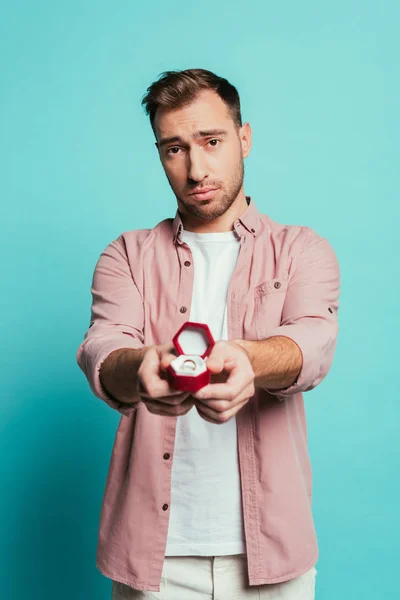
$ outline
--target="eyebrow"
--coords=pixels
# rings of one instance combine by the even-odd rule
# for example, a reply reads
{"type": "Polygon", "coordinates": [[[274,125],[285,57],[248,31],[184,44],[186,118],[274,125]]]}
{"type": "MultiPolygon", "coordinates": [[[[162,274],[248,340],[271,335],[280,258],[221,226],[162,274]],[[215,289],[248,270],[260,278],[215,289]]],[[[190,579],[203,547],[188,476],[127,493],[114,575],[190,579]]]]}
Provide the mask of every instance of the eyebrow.
{"type": "MultiPolygon", "coordinates": [[[[219,135],[226,135],[228,132],[222,129],[213,129],[209,130],[203,130],[195,132],[192,137],[195,139],[212,136],[219,135]]],[[[177,143],[175,142],[181,143],[185,140],[179,136],[172,136],[174,137],[163,138],[156,144],[160,147],[170,143],[177,143]]]]}

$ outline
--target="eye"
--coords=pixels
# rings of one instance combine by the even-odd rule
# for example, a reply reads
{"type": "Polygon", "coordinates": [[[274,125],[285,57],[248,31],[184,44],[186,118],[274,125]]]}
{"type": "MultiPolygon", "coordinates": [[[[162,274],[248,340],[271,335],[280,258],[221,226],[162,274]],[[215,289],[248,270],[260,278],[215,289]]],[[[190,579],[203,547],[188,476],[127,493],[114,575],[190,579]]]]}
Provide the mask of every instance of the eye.
{"type": "Polygon", "coordinates": [[[212,139],[211,141],[210,139],[208,143],[212,145],[212,147],[217,147],[218,143],[219,145],[220,140],[218,139],[212,139]]]}
{"type": "Polygon", "coordinates": [[[181,149],[178,147],[172,147],[167,150],[167,155],[175,155],[179,153],[175,151],[179,151],[181,149]]]}

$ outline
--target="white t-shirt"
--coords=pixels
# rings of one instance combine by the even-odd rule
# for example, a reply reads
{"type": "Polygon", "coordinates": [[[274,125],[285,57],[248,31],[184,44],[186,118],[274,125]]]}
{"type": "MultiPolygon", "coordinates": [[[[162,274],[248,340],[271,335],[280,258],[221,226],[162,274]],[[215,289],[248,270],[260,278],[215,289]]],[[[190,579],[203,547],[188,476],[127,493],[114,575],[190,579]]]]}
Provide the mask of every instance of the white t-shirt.
{"type": "MultiPolygon", "coordinates": [[[[185,555],[214,556],[245,553],[245,546],[237,440],[236,417],[223,424],[213,424],[202,419],[194,406],[186,415],[178,417],[172,471],[170,516],[166,555],[185,555]]],[[[192,251],[194,266],[194,286],[190,320],[205,323],[209,326],[215,341],[228,339],[226,301],[228,288],[238,255],[240,243],[234,232],[212,233],[201,234],[184,231],[182,237],[192,251]]]]}

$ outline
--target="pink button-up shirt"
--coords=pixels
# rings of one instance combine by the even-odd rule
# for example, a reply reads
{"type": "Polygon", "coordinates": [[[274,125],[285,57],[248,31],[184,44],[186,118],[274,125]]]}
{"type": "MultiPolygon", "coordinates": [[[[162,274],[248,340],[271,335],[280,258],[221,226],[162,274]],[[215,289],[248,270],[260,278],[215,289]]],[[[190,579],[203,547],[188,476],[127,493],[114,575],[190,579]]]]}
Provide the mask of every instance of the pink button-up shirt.
{"type": "MultiPolygon", "coordinates": [[[[327,374],[332,362],[337,338],[340,276],[337,258],[330,244],[308,227],[279,224],[260,212],[251,198],[248,207],[234,223],[234,230],[240,238],[240,251],[227,296],[229,339],[261,340],[274,336],[286,336],[299,345],[303,355],[303,366],[296,383],[289,388],[279,391],[260,389],[236,415],[241,483],[249,584],[257,585],[281,582],[302,575],[317,562],[318,547],[312,514],[312,474],[307,444],[307,431],[303,393],[319,384],[327,374]]],[[[97,566],[104,575],[138,590],[159,591],[168,533],[171,478],[177,417],[163,417],[150,413],[141,401],[131,408],[108,396],[102,388],[99,378],[99,367],[111,351],[121,348],[140,348],[148,345],[169,343],[190,313],[193,284],[193,262],[190,249],[181,239],[182,223],[178,211],[174,219],[165,219],[153,229],[128,231],[122,234],[103,251],[96,265],[91,289],[93,298],[90,326],[77,352],[77,361],[87,378],[93,393],[122,414],[116,434],[102,506],[97,554],[97,566]]]]}

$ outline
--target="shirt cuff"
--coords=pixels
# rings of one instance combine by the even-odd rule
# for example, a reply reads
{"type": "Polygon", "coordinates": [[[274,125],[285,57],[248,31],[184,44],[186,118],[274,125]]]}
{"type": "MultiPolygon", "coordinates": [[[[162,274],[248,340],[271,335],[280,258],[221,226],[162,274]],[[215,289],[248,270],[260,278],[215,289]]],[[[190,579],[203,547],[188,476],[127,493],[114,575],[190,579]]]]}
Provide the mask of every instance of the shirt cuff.
{"type": "Polygon", "coordinates": [[[136,392],[132,399],[132,405],[118,401],[107,393],[103,387],[100,380],[100,369],[103,363],[110,353],[116,350],[124,348],[140,349],[144,346],[140,341],[130,336],[122,334],[100,339],[101,338],[84,340],[77,352],[77,362],[80,367],[86,376],[91,389],[95,396],[103,400],[112,408],[116,410],[125,416],[129,416],[136,408],[135,404],[140,401],[140,396],[136,392]]]}

